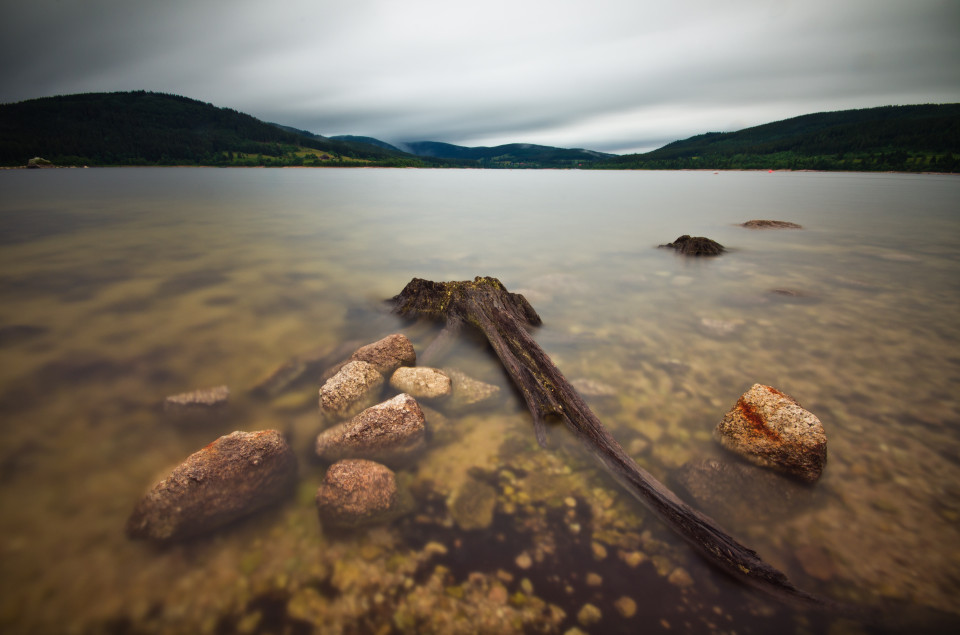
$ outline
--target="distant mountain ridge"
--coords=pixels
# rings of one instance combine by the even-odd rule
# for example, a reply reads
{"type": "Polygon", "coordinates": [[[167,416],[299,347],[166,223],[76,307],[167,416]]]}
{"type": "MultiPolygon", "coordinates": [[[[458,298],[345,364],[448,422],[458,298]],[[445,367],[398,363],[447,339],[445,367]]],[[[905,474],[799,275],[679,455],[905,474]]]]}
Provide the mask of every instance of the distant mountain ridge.
{"type": "Polygon", "coordinates": [[[234,110],[175,95],[136,91],[111,93],[90,93],[51,97],[0,105],[0,165],[24,165],[32,157],[41,156],[58,165],[258,165],[271,166],[304,165],[356,165],[423,166],[427,163],[408,154],[386,150],[372,145],[333,140],[288,127],[273,125],[234,110]]]}
{"type": "Polygon", "coordinates": [[[810,114],[727,133],[706,133],[671,143],[648,153],[619,156],[590,166],[609,169],[777,169],[938,171],[956,171],[960,165],[960,158],[953,157],[960,152],[960,104],[931,104],[927,105],[893,106],[810,114]]]}
{"type": "Polygon", "coordinates": [[[395,145],[370,137],[346,135],[331,138],[280,124],[266,123],[244,113],[176,95],[137,91],[58,96],[0,105],[0,166],[24,166],[32,157],[42,157],[58,165],[325,166],[632,169],[800,169],[837,170],[960,171],[960,104],[893,106],[805,115],[729,133],[707,133],[671,143],[649,153],[618,156],[579,148],[569,149],[521,143],[487,147],[468,147],[433,141],[418,141],[395,145]]]}

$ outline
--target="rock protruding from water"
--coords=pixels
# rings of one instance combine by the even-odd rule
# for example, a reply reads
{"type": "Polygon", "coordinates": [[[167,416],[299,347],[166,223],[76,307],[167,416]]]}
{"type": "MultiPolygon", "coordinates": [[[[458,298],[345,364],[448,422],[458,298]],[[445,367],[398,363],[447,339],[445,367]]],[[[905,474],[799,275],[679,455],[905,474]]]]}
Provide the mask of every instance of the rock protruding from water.
{"type": "Polygon", "coordinates": [[[403,465],[425,446],[425,419],[424,414],[414,398],[407,394],[401,394],[391,399],[366,409],[348,421],[323,431],[316,439],[316,454],[325,461],[332,462],[348,458],[365,458],[396,466],[403,465]]]}
{"type": "Polygon", "coordinates": [[[715,256],[720,255],[725,252],[725,248],[720,244],[713,240],[705,237],[692,237],[688,235],[682,235],[671,243],[660,245],[661,248],[672,248],[676,250],[681,254],[691,256],[715,256]]]}
{"type": "Polygon", "coordinates": [[[473,378],[459,370],[451,368],[444,368],[443,373],[449,377],[451,382],[452,397],[447,404],[448,408],[456,410],[466,410],[485,405],[495,401],[500,395],[500,386],[489,384],[473,378]]]}
{"type": "Polygon", "coordinates": [[[279,501],[292,490],[297,478],[297,462],[294,454],[279,432],[272,430],[254,432],[234,432],[220,438],[189,457],[149,491],[137,504],[126,525],[127,536],[163,542],[179,540],[204,534],[279,501]]]}
{"type": "Polygon", "coordinates": [[[809,483],[815,482],[820,476],[826,462],[827,441],[823,425],[816,416],[805,410],[791,397],[770,386],[756,384],[743,394],[715,429],[715,437],[723,447],[736,453],[757,465],[773,468],[795,476],[809,483]]]}
{"type": "Polygon", "coordinates": [[[414,366],[416,362],[416,354],[413,346],[409,339],[403,334],[392,334],[380,340],[362,347],[355,351],[350,359],[358,361],[362,361],[372,364],[383,376],[388,376],[402,366],[414,366]]]}
{"type": "Polygon", "coordinates": [[[802,229],[802,226],[796,223],[787,221],[771,220],[751,220],[741,224],[744,227],[754,229],[802,229]]]}
{"type": "Polygon", "coordinates": [[[390,386],[420,399],[438,399],[450,396],[452,389],[451,379],[442,370],[424,366],[422,367],[402,367],[397,369],[390,378],[390,386]]]}
{"type": "Polygon", "coordinates": [[[319,392],[319,403],[321,414],[328,419],[345,419],[376,403],[383,387],[384,378],[374,365],[364,361],[351,361],[343,366],[336,374],[324,383],[319,392]]]}
{"type": "Polygon", "coordinates": [[[316,495],[316,502],[321,522],[336,528],[353,528],[386,522],[402,514],[404,507],[394,472],[380,463],[363,459],[344,459],[330,466],[316,495]]]}
{"type": "Polygon", "coordinates": [[[197,390],[166,397],[164,401],[164,412],[179,417],[201,417],[215,413],[226,407],[229,399],[229,388],[225,385],[197,390]]]}

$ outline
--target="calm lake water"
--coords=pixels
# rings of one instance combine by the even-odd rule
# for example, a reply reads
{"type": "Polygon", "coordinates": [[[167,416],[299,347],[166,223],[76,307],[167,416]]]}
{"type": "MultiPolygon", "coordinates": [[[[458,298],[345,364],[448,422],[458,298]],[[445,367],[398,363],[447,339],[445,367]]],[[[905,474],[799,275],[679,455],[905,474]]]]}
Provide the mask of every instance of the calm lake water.
{"type": "Polygon", "coordinates": [[[488,274],[526,295],[545,321],[534,335],[634,459],[807,590],[848,603],[887,607],[892,632],[956,625],[960,588],[960,177],[880,174],[538,171],[95,169],[0,172],[0,627],[8,633],[224,633],[559,632],[873,632],[878,627],[826,614],[800,612],[737,585],[713,569],[620,489],[560,426],[549,430],[549,450],[537,449],[530,418],[481,340],[466,335],[442,363],[504,388],[505,398],[483,410],[460,415],[426,402],[433,439],[421,460],[398,475],[417,503],[413,513],[390,525],[344,535],[323,530],[312,499],[326,468],[308,458],[319,424],[316,382],[307,382],[271,400],[255,399],[246,390],[291,356],[404,332],[422,353],[437,328],[392,317],[385,303],[413,277],[456,281],[488,274]],[[223,433],[268,428],[286,432],[300,459],[300,488],[287,501],[203,539],[163,548],[126,539],[123,526],[136,500],[169,469],[223,433]],[[714,483],[714,499],[699,502],[683,488],[690,466],[711,458],[737,463],[714,443],[711,430],[753,382],[776,386],[819,417],[827,431],[829,458],[822,479],[810,489],[757,469],[751,482],[714,483]],[[230,410],[215,421],[183,425],[166,418],[159,405],[167,395],[223,384],[231,386],[230,410]],[[689,259],[655,247],[683,234],[710,236],[730,249],[718,259],[689,259]],[[496,501],[483,529],[462,530],[449,509],[472,496],[496,501]],[[761,217],[798,222],[804,230],[748,230],[737,225],[761,217]]]}

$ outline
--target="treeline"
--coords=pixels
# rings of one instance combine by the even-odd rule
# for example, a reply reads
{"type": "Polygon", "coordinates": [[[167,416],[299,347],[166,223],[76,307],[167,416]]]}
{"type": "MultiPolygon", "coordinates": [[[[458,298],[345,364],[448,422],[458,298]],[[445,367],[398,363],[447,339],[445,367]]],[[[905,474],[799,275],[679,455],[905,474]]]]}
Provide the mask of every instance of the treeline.
{"type": "Polygon", "coordinates": [[[0,165],[24,165],[32,157],[41,156],[59,165],[354,165],[360,163],[371,165],[423,166],[424,162],[414,157],[367,145],[297,134],[228,108],[220,108],[181,96],[139,91],[119,93],[95,93],[44,98],[0,106],[0,165]]]}
{"type": "Polygon", "coordinates": [[[960,104],[941,105],[893,106],[807,115],[729,133],[707,133],[672,143],[649,153],[622,156],[593,164],[589,167],[608,169],[787,169],[881,171],[929,171],[960,172],[960,104]]]}

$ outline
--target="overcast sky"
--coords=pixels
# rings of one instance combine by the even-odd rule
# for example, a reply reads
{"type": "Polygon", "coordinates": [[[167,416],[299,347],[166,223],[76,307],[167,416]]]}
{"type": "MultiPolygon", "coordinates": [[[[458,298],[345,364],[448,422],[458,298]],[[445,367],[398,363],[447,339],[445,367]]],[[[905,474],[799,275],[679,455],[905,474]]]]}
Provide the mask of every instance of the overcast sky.
{"type": "Polygon", "coordinates": [[[392,142],[435,140],[470,146],[525,142],[621,153],[646,150],[702,132],[733,130],[811,112],[896,104],[960,102],[960,0],[508,0],[0,0],[0,103],[58,94],[141,89],[179,94],[325,135],[350,134],[374,136],[392,142]]]}

